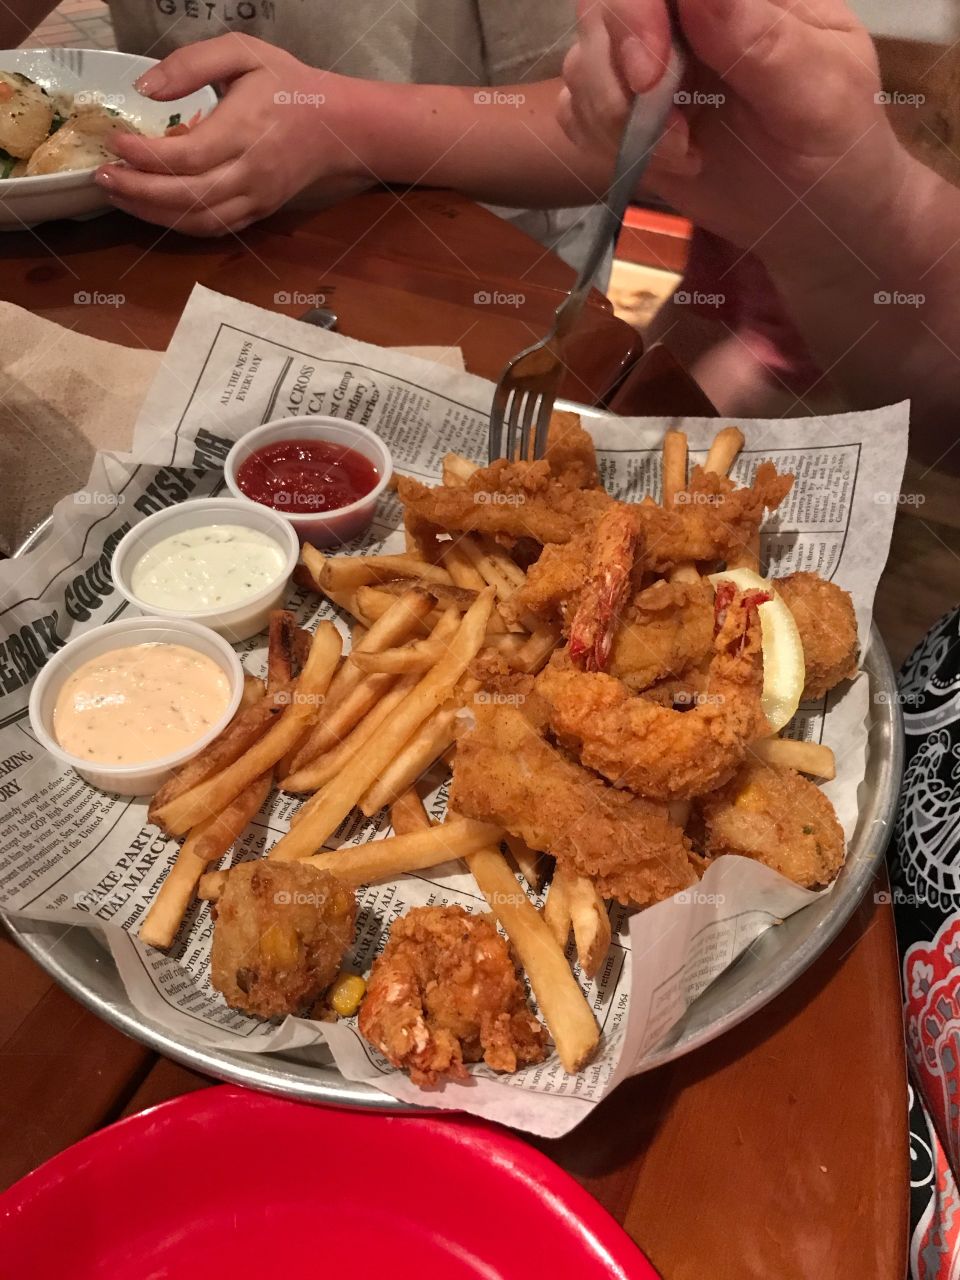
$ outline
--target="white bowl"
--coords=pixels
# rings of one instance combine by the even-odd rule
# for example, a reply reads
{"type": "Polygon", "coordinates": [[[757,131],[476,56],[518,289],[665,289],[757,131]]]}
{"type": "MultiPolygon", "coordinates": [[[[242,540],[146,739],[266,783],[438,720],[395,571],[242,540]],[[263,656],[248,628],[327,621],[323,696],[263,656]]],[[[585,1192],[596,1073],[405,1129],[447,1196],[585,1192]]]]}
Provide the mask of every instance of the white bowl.
{"type": "MultiPolygon", "coordinates": [[[[159,103],[141,96],[133,87],[135,80],[157,63],[157,59],[104,50],[72,49],[19,49],[0,51],[0,70],[25,74],[51,93],[83,94],[90,100],[113,108],[145,133],[162,136],[172,113],[179,113],[185,123],[197,112],[207,116],[217,104],[217,96],[209,85],[179,100],[159,103]]],[[[87,217],[111,207],[104,191],[94,181],[95,168],[70,172],[0,180],[0,229],[21,229],[54,219],[87,217]]]]}
{"type": "Polygon", "coordinates": [[[224,729],[238,709],[244,685],[243,670],[238,656],[226,641],[209,629],[196,623],[158,618],[132,617],[94,628],[76,637],[50,657],[34,683],[29,702],[29,713],[32,729],[39,743],[57,759],[73,768],[88,782],[99,789],[119,795],[145,795],[156,791],[173,771],[197,754],[224,729]],[[55,737],[53,721],[57,698],[66,679],[83,663],[115,649],[150,642],[175,643],[192,649],[216,662],[231,682],[230,700],[223,714],[207,733],[188,748],[153,761],[129,765],[93,764],[64,750],[55,737]]]}
{"type": "Polygon", "coordinates": [[[320,547],[337,545],[351,541],[364,532],[371,522],[380,496],[386,490],[393,473],[392,457],[384,441],[371,429],[349,421],[322,415],[305,415],[275,421],[249,431],[232,446],[223,465],[226,485],[234,496],[255,507],[264,507],[243,494],[237,482],[237,472],[249,456],[265,445],[282,440],[302,440],[330,441],[352,448],[372,462],[380,476],[379,482],[367,495],[350,505],[333,510],[300,515],[266,508],[290,523],[300,540],[320,547]]]}
{"type": "Polygon", "coordinates": [[[111,573],[117,590],[143,614],[167,618],[184,618],[204,624],[234,642],[239,642],[259,633],[267,626],[270,612],[282,606],[290,579],[299,557],[299,541],[289,522],[278,513],[262,505],[224,496],[190,500],[159,511],[132,527],[116,547],[111,562],[111,573]],[[262,591],[228,610],[218,606],[195,610],[177,611],[158,607],[138,597],[132,586],[133,571],[140,558],[161,541],[184,531],[215,524],[229,524],[252,528],[266,534],[275,540],[286,557],[284,568],[276,580],[262,591]]]}

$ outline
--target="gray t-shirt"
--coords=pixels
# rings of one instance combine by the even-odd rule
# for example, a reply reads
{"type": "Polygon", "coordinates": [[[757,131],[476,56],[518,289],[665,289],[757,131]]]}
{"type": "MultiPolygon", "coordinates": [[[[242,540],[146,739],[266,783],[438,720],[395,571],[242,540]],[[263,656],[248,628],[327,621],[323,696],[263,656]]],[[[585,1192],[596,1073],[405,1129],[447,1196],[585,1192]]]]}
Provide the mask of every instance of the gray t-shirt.
{"type": "MultiPolygon", "coordinates": [[[[184,45],[231,31],[248,33],[287,50],[309,65],[364,79],[406,83],[493,86],[558,77],[575,29],[575,0],[109,0],[119,50],[160,58],[184,45]]],[[[496,213],[523,229],[577,267],[585,209],[552,211],[495,208],[496,213]]]]}

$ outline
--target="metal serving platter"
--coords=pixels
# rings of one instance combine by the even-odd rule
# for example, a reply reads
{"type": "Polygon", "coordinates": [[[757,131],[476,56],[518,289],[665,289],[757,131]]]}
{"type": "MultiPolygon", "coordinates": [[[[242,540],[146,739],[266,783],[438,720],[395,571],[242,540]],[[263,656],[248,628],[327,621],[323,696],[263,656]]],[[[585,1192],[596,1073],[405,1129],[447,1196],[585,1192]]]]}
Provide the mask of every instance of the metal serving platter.
{"type": "MultiPolygon", "coordinates": [[[[766,1005],[802,973],[836,937],[864,895],[883,856],[892,831],[903,768],[903,731],[893,670],[880,634],[874,625],[861,663],[871,686],[866,766],[859,792],[859,817],[844,865],[831,891],[764,934],[692,1004],[686,1013],[644,1065],[645,1071],[684,1055],[720,1036],[766,1005]]],[[[69,993],[119,1030],[197,1072],[280,1095],[309,1101],[386,1111],[421,1109],[393,1100],[370,1085],[349,1082],[340,1075],[322,1046],[284,1054],[241,1054],[207,1048],[178,1038],[132,1006],[101,934],[95,930],[5,917],[8,928],[24,949],[69,993]]],[[[16,553],[23,554],[42,541],[47,526],[42,524],[16,553]]],[[[558,404],[592,418],[603,416],[579,405],[558,404]]]]}

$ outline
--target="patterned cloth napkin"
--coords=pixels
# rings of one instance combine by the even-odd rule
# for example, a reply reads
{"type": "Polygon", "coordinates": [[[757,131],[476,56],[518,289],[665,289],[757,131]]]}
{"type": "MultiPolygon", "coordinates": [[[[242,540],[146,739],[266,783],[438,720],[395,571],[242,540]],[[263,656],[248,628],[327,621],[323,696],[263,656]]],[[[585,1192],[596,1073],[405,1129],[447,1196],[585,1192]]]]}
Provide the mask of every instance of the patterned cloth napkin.
{"type": "Polygon", "coordinates": [[[960,1202],[956,1178],[960,1167],[960,611],[958,607],[939,621],[904,664],[898,681],[906,732],[906,767],[895,839],[889,855],[894,909],[901,954],[907,1049],[911,1075],[911,1280],[955,1280],[960,1273],[960,1202]]]}

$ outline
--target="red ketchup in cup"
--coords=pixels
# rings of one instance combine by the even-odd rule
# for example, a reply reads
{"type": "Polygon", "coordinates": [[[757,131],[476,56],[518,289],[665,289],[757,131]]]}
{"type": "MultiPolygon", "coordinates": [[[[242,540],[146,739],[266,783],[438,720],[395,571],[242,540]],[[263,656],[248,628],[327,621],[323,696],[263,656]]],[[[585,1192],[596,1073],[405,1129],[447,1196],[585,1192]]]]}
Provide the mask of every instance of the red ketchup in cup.
{"type": "Polygon", "coordinates": [[[270,508],[292,525],[300,541],[326,548],[357,540],[371,524],[379,502],[393,478],[393,460],[385,441],[374,431],[363,424],[322,415],[307,415],[279,420],[249,430],[233,444],[223,465],[226,485],[235,498],[270,508]]]}
{"type": "Polygon", "coordinates": [[[348,446],[329,440],[293,439],[271,442],[258,448],[239,466],[236,476],[237,483],[244,496],[276,510],[295,515],[334,511],[349,506],[363,498],[376,487],[380,479],[379,471],[368,458],[348,446]]]}

